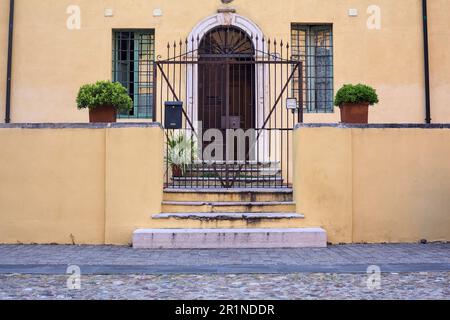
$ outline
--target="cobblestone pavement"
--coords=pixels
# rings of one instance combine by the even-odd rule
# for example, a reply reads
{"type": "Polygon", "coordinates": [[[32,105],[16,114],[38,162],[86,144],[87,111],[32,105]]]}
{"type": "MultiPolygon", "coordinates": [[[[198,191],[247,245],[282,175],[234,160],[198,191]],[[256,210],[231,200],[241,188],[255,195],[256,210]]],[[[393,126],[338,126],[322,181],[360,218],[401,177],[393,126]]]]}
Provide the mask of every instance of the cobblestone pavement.
{"type": "Polygon", "coordinates": [[[57,299],[129,299],[133,300],[150,299],[195,299],[243,299],[256,299],[260,300],[271,299],[446,299],[450,299],[450,272],[432,273],[386,273],[381,275],[379,288],[369,289],[367,285],[367,275],[357,274],[287,274],[283,275],[263,274],[246,274],[158,275],[151,275],[139,276],[133,275],[111,276],[81,276],[81,290],[67,290],[67,276],[0,275],[0,299],[37,299],[42,300],[57,299]]]}
{"type": "Polygon", "coordinates": [[[214,265],[263,265],[267,266],[286,265],[321,265],[325,266],[365,264],[388,264],[439,263],[450,264],[450,243],[437,243],[435,244],[410,244],[352,245],[334,245],[327,248],[283,249],[233,249],[211,250],[136,250],[129,247],[117,246],[97,246],[19,245],[0,245],[0,265],[22,265],[26,264],[49,265],[61,264],[94,265],[124,265],[147,266],[164,265],[177,266],[214,265]]]}
{"type": "Polygon", "coordinates": [[[348,245],[330,246],[325,249],[251,249],[207,250],[135,250],[129,247],[106,246],[8,245],[0,246],[0,274],[0,295],[0,299],[450,299],[450,243],[423,244],[348,245]],[[68,265],[80,265],[82,273],[80,290],[68,290],[66,284],[69,276],[66,271],[68,265]],[[382,269],[379,289],[372,290],[367,287],[368,276],[366,272],[368,265],[379,265],[382,269]],[[354,266],[362,266],[351,271],[354,266]]]}

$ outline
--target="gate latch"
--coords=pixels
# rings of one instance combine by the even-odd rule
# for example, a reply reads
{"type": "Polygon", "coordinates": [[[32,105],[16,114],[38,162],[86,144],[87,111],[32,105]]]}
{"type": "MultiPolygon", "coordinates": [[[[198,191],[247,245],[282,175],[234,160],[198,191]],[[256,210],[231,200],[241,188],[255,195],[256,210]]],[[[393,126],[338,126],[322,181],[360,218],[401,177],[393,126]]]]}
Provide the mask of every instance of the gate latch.
{"type": "Polygon", "coordinates": [[[222,116],[221,127],[224,129],[240,129],[241,127],[241,117],[239,116],[232,116],[226,117],[228,116],[222,116]]]}

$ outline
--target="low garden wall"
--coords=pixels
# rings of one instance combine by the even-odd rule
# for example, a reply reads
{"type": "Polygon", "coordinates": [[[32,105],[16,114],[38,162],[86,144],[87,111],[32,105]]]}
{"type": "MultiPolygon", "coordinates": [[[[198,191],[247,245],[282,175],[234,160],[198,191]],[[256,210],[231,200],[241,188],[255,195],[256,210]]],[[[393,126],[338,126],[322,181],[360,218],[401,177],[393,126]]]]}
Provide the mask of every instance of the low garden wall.
{"type": "Polygon", "coordinates": [[[298,211],[306,215],[304,225],[321,226],[327,230],[329,239],[332,243],[369,242],[414,242],[423,239],[430,241],[450,241],[450,125],[371,125],[367,126],[323,125],[299,125],[295,132],[294,147],[294,193],[298,211]]]}
{"type": "Polygon", "coordinates": [[[131,243],[131,234],[136,228],[146,226],[150,221],[150,214],[161,210],[163,174],[163,132],[158,124],[70,125],[0,125],[0,243],[6,243],[119,244],[131,243]]]}
{"type": "MultiPolygon", "coordinates": [[[[161,212],[164,171],[163,164],[164,134],[158,124],[118,124],[111,125],[72,124],[68,125],[0,125],[0,243],[117,244],[129,244],[134,229],[159,226],[151,218],[152,214],[161,212]]],[[[291,227],[324,227],[331,243],[372,242],[415,242],[422,239],[430,241],[450,241],[450,125],[421,126],[417,125],[370,125],[366,127],[334,125],[301,125],[294,132],[294,194],[298,211],[306,217],[291,227]]]]}

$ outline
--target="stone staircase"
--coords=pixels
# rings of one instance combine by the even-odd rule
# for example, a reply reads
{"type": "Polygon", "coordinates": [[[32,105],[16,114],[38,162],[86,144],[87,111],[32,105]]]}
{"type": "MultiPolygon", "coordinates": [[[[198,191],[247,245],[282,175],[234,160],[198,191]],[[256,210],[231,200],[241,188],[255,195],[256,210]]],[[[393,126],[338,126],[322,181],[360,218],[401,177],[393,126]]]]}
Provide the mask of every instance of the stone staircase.
{"type": "Polygon", "coordinates": [[[303,215],[296,213],[296,206],[293,200],[292,189],[282,188],[260,188],[210,189],[178,188],[165,189],[162,206],[162,212],[151,217],[163,227],[156,229],[142,229],[136,230],[133,236],[133,247],[138,248],[165,249],[200,248],[286,248],[309,247],[326,247],[326,232],[319,228],[298,228],[299,223],[304,219],[303,215]]]}
{"type": "Polygon", "coordinates": [[[234,181],[232,187],[237,188],[255,187],[268,188],[281,186],[285,185],[281,170],[280,162],[273,161],[265,162],[248,161],[244,162],[236,161],[229,162],[223,161],[216,161],[212,162],[206,161],[197,161],[186,166],[183,176],[179,177],[171,177],[171,182],[173,187],[195,187],[200,188],[221,187],[234,181]]]}

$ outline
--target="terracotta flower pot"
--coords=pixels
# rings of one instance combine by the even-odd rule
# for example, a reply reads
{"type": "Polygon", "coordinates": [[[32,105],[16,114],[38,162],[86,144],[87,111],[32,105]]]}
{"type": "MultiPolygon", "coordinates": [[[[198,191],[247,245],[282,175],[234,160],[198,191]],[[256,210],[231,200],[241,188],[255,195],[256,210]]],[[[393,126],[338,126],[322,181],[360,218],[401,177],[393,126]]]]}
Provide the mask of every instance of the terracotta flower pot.
{"type": "Polygon", "coordinates": [[[365,124],[369,123],[368,122],[368,115],[369,103],[345,103],[340,106],[341,120],[342,123],[365,124]]]}
{"type": "Polygon", "coordinates": [[[172,165],[172,176],[175,177],[181,177],[182,175],[182,170],[181,166],[173,164],[172,165]]]}
{"type": "Polygon", "coordinates": [[[117,111],[115,107],[110,105],[107,105],[103,106],[99,106],[95,108],[89,110],[89,115],[90,123],[109,123],[116,122],[117,120],[117,111]]]}

